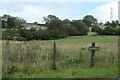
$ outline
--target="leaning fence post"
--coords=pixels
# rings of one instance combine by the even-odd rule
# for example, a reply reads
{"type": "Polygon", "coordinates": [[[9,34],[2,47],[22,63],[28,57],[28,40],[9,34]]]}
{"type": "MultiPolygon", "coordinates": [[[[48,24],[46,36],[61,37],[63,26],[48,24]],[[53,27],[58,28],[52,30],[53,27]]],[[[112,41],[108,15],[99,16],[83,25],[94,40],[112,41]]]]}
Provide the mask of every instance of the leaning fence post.
{"type": "Polygon", "coordinates": [[[9,63],[8,59],[9,55],[9,41],[7,41],[6,44],[6,74],[8,72],[9,68],[9,63]]]}
{"type": "Polygon", "coordinates": [[[53,69],[56,70],[56,44],[57,43],[53,42],[53,49],[54,47],[53,52],[53,69]]]}

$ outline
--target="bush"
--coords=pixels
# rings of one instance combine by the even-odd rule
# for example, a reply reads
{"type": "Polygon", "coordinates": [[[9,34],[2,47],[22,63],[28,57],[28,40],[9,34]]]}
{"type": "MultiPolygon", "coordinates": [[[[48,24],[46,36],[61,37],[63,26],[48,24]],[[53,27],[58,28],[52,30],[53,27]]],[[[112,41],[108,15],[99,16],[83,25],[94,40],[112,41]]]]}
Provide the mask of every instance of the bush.
{"type": "Polygon", "coordinates": [[[33,35],[31,31],[26,29],[22,29],[22,31],[21,29],[19,34],[22,38],[23,37],[27,40],[32,40],[33,39],[33,35]]]}
{"type": "Polygon", "coordinates": [[[114,35],[115,33],[115,28],[114,28],[110,26],[109,26],[105,28],[104,33],[104,34],[109,35],[114,35]]]}
{"type": "Polygon", "coordinates": [[[77,35],[77,29],[74,27],[67,27],[66,30],[66,34],[69,36],[73,36],[77,35]]]}
{"type": "Polygon", "coordinates": [[[17,37],[17,40],[20,41],[25,41],[27,40],[23,37],[17,37]]]}
{"type": "Polygon", "coordinates": [[[92,27],[91,32],[94,32],[99,33],[100,29],[100,27],[96,25],[92,27]]]}

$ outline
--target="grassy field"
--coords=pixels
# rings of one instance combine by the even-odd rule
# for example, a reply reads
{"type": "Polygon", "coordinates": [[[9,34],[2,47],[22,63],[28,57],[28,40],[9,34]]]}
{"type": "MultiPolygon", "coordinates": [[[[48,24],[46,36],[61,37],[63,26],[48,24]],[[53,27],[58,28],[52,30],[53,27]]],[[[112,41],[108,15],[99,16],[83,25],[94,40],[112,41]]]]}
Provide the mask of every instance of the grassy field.
{"type": "Polygon", "coordinates": [[[51,71],[53,70],[49,71],[39,72],[32,74],[21,73],[17,73],[6,75],[4,75],[4,77],[15,78],[117,78],[118,74],[117,75],[118,71],[117,67],[111,67],[109,68],[88,68],[80,69],[82,68],[70,69],[61,70],[51,71]]]}
{"type": "Polygon", "coordinates": [[[105,43],[118,42],[118,36],[83,36],[77,37],[79,36],[75,37],[77,36],[73,37],[69,37],[64,39],[57,40],[53,40],[55,41],[66,42],[99,42],[104,43],[105,41],[105,43]]]}
{"type": "Polygon", "coordinates": [[[3,76],[4,78],[9,77],[15,78],[14,77],[36,78],[51,78],[49,77],[56,78],[81,78],[108,78],[119,76],[117,75],[118,67],[117,69],[118,59],[118,37],[116,36],[83,36],[79,37],[70,37],[63,39],[58,40],[38,41],[19,42],[17,41],[10,41],[9,48],[9,70],[8,68],[9,74],[6,74],[6,66],[5,61],[6,63],[5,56],[6,50],[5,45],[6,47],[6,41],[2,41],[2,45],[3,68],[3,76]],[[91,44],[91,42],[95,42],[97,47],[98,46],[100,47],[100,51],[99,51],[95,53],[95,57],[94,68],[90,68],[90,61],[91,53],[88,49],[88,48],[91,44]],[[52,70],[53,62],[53,42],[56,42],[56,65],[57,69],[56,71],[52,70]]]}

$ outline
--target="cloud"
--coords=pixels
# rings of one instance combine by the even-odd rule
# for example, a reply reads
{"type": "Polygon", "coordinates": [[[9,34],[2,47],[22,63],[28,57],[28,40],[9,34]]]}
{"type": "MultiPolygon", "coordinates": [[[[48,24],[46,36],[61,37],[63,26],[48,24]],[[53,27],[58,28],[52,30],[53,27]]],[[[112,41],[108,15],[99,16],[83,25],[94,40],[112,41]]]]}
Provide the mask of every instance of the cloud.
{"type": "Polygon", "coordinates": [[[43,16],[49,14],[47,13],[52,14],[52,11],[48,9],[47,10],[44,6],[44,8],[40,7],[36,7],[29,5],[28,5],[24,7],[22,11],[23,12],[17,13],[16,14],[24,16],[31,16],[36,15],[43,16]]]}
{"type": "Polygon", "coordinates": [[[20,13],[15,13],[14,15],[26,18],[27,19],[29,19],[28,21],[32,21],[32,20],[41,21],[42,20],[44,16],[51,15],[55,15],[59,17],[61,19],[63,19],[65,16],[65,11],[67,11],[66,14],[69,12],[67,9],[59,9],[55,8],[43,7],[37,7],[29,5],[27,7],[26,5],[20,13]],[[30,19],[31,18],[31,20],[30,19]]]}
{"type": "MultiPolygon", "coordinates": [[[[57,3],[50,4],[47,6],[44,5],[46,4],[40,5],[34,5],[34,3],[30,4],[25,4],[27,3],[21,4],[20,2],[19,6],[22,6],[22,8],[18,10],[17,11],[18,7],[14,7],[18,5],[14,4],[12,5],[11,3],[11,6],[4,3],[4,5],[2,6],[0,6],[0,15],[8,14],[12,16],[16,16],[24,18],[27,22],[32,22],[36,21],[39,22],[43,21],[43,17],[49,15],[55,15],[61,19],[63,19],[67,18],[67,15],[68,17],[71,12],[72,14],[71,10],[69,10],[65,3],[59,3],[55,4],[57,3]]],[[[40,4],[42,4],[41,2],[40,4]]]]}
{"type": "Polygon", "coordinates": [[[68,15],[72,12],[68,9],[66,8],[57,7],[51,8],[43,6],[36,6],[28,5],[24,6],[24,7],[21,11],[14,13],[13,13],[10,15],[22,17],[26,19],[28,22],[32,22],[35,21],[35,20],[40,22],[43,21],[43,17],[49,15],[55,15],[61,19],[63,19],[68,18],[65,16],[70,16],[68,15]]]}
{"type": "Polygon", "coordinates": [[[93,10],[92,11],[91,13],[95,16],[97,17],[100,22],[102,21],[103,22],[110,21],[110,19],[111,7],[113,9],[112,14],[113,12],[113,20],[118,20],[118,1],[114,1],[116,2],[111,2],[97,7],[93,10]]]}
{"type": "MultiPolygon", "coordinates": [[[[57,2],[49,3],[50,2],[46,3],[47,2],[43,3],[30,3],[22,2],[24,3],[19,3],[19,4],[18,6],[18,2],[12,3],[8,3],[10,2],[6,3],[6,2],[1,5],[0,6],[0,15],[7,14],[11,15],[12,16],[16,16],[24,18],[27,22],[32,22],[36,21],[39,22],[43,21],[43,17],[49,15],[55,15],[61,19],[63,20],[63,19],[67,18],[71,20],[74,19],[80,18],[85,17],[84,16],[88,14],[85,13],[90,13],[90,14],[95,16],[99,21],[100,23],[101,21],[104,22],[110,20],[110,10],[112,6],[113,10],[113,18],[115,21],[118,17],[118,5],[117,1],[113,2],[110,2],[97,7],[95,5],[95,8],[92,7],[93,8],[91,12],[91,5],[90,7],[90,11],[89,8],[87,11],[86,6],[89,6],[89,4],[83,3],[64,3],[66,2],[57,3],[59,2],[55,3],[57,2]],[[85,4],[84,6],[82,5],[85,4]],[[83,16],[81,15],[85,15],[83,16]]],[[[94,2],[93,4],[95,4],[94,2]]],[[[100,4],[102,4],[101,2],[100,4]]]]}
{"type": "Polygon", "coordinates": [[[118,0],[0,0],[0,2],[107,2],[116,1],[118,0]]]}

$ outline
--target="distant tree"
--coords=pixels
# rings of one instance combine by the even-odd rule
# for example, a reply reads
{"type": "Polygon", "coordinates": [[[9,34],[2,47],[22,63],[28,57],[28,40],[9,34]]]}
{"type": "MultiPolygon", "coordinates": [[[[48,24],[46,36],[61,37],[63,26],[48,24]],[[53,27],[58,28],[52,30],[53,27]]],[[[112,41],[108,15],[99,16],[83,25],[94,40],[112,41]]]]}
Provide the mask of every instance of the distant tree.
{"type": "Polygon", "coordinates": [[[116,30],[116,34],[119,35],[120,35],[120,28],[119,26],[116,30]]]}
{"type": "Polygon", "coordinates": [[[69,27],[67,27],[66,30],[66,34],[69,36],[76,36],[78,32],[78,31],[75,27],[71,26],[69,27]]]}
{"type": "Polygon", "coordinates": [[[110,22],[108,21],[103,25],[108,26],[110,25],[110,22]]]}
{"type": "Polygon", "coordinates": [[[18,32],[7,28],[7,29],[2,31],[2,38],[4,39],[13,40],[13,38],[18,36],[18,32]]]}
{"type": "Polygon", "coordinates": [[[6,15],[6,14],[2,16],[2,26],[3,28],[7,28],[12,29],[10,28],[15,29],[20,29],[25,26],[22,25],[22,24],[27,22],[22,18],[17,17],[13,17],[9,15],[6,15]]]}
{"type": "Polygon", "coordinates": [[[7,28],[16,28],[17,27],[16,20],[14,17],[9,17],[7,20],[7,28]]]}
{"type": "Polygon", "coordinates": [[[70,20],[66,19],[61,22],[63,22],[63,26],[66,27],[70,27],[71,25],[71,24],[70,20]]]}
{"type": "Polygon", "coordinates": [[[104,34],[107,35],[115,35],[115,28],[114,28],[110,26],[106,27],[104,30],[104,34]]]}
{"type": "Polygon", "coordinates": [[[35,22],[33,23],[37,25],[39,23],[35,22]]]}
{"type": "Polygon", "coordinates": [[[110,26],[116,28],[118,25],[119,24],[117,20],[116,21],[112,21],[110,24],[110,26]]]}
{"type": "Polygon", "coordinates": [[[98,25],[94,25],[91,30],[93,32],[99,33],[100,31],[100,27],[98,25]]]}
{"type": "Polygon", "coordinates": [[[100,25],[103,25],[102,21],[101,23],[100,21],[100,25]]]}
{"type": "Polygon", "coordinates": [[[20,36],[25,38],[27,40],[32,40],[33,39],[33,35],[31,31],[26,29],[21,29],[19,35],[20,33],[20,36]]]}
{"type": "Polygon", "coordinates": [[[2,20],[2,28],[6,28],[7,26],[6,21],[4,20],[2,20]]]}
{"type": "Polygon", "coordinates": [[[95,18],[91,15],[87,15],[83,18],[83,22],[88,26],[86,27],[92,27],[92,25],[97,24],[97,19],[95,18]]]}
{"type": "Polygon", "coordinates": [[[45,23],[49,30],[53,30],[60,29],[62,26],[62,21],[57,17],[53,15],[49,15],[46,17],[44,17],[45,23]]]}
{"type": "Polygon", "coordinates": [[[85,23],[83,21],[79,20],[73,20],[71,23],[71,25],[75,27],[77,30],[77,34],[80,35],[87,35],[87,34],[89,30],[85,23]]]}
{"type": "Polygon", "coordinates": [[[37,40],[40,40],[41,38],[41,36],[42,30],[35,30],[37,31],[33,32],[33,38],[37,40]]]}

